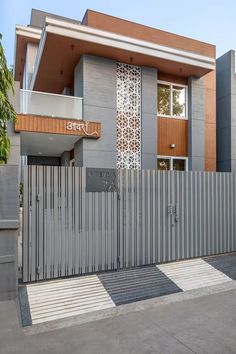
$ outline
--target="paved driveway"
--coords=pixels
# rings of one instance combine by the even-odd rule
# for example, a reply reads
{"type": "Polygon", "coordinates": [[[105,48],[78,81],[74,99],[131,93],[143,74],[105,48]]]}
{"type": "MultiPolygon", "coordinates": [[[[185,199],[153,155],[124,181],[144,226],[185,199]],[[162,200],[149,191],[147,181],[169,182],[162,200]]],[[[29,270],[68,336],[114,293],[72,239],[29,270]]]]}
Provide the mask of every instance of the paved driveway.
{"type": "Polygon", "coordinates": [[[11,353],[24,354],[101,354],[147,354],[158,353],[162,354],[187,353],[217,353],[221,354],[236,353],[236,289],[226,290],[230,283],[225,283],[223,292],[182,301],[106,319],[56,330],[49,332],[45,323],[45,333],[35,334],[28,334],[20,327],[15,302],[0,302],[0,354],[7,354],[11,353]]]}
{"type": "Polygon", "coordinates": [[[232,253],[213,257],[200,258],[149,266],[102,273],[91,275],[61,279],[30,284],[25,288],[21,288],[20,295],[22,314],[22,320],[25,325],[38,325],[44,323],[67,318],[74,316],[85,316],[94,313],[95,317],[98,311],[104,311],[114,313],[118,311],[122,311],[121,306],[138,302],[142,302],[148,299],[153,299],[172,294],[179,294],[183,292],[209,287],[234,281],[236,278],[236,253],[232,253]]]}

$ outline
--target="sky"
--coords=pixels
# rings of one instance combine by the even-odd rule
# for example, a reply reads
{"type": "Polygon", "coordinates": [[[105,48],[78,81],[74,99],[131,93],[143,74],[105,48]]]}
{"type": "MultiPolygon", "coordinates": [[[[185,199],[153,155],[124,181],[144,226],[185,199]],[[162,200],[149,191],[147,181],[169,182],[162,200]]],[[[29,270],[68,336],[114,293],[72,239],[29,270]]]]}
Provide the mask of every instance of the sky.
{"type": "Polygon", "coordinates": [[[142,0],[41,0],[0,0],[0,32],[3,36],[2,42],[4,47],[7,59],[8,65],[13,64],[14,54],[15,28],[15,24],[25,25],[29,24],[30,19],[31,9],[34,8],[71,18],[81,20],[86,10],[91,9],[115,16],[170,32],[189,37],[213,44],[217,45],[217,58],[231,49],[236,49],[236,0],[142,0]]]}

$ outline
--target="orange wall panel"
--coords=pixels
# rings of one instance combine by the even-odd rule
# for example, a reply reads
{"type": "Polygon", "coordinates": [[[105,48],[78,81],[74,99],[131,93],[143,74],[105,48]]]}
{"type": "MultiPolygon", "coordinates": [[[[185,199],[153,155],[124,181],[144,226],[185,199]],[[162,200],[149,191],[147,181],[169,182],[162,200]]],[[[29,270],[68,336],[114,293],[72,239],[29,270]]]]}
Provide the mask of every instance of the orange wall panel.
{"type": "Polygon", "coordinates": [[[203,77],[205,89],[205,171],[216,171],[216,75],[215,70],[203,77]]]}
{"type": "Polygon", "coordinates": [[[196,40],[153,28],[122,19],[94,11],[88,9],[81,24],[111,32],[151,42],[162,45],[184,50],[192,51],[192,52],[208,56],[214,58],[216,51],[215,46],[213,45],[196,40]]]}
{"type": "Polygon", "coordinates": [[[101,135],[101,123],[95,122],[89,122],[86,130],[87,134],[85,133],[83,129],[79,129],[73,130],[75,129],[68,130],[66,127],[69,122],[79,124],[86,122],[79,120],[74,120],[58,118],[54,118],[42,116],[32,115],[17,114],[17,117],[15,125],[15,131],[18,132],[24,131],[29,132],[45,133],[67,135],[77,135],[82,137],[91,138],[99,138],[101,135]]]}
{"type": "Polygon", "coordinates": [[[158,130],[158,141],[157,154],[164,156],[188,156],[188,121],[179,119],[167,118],[157,118],[158,130]],[[175,144],[175,148],[170,148],[170,144],[175,144]]]}

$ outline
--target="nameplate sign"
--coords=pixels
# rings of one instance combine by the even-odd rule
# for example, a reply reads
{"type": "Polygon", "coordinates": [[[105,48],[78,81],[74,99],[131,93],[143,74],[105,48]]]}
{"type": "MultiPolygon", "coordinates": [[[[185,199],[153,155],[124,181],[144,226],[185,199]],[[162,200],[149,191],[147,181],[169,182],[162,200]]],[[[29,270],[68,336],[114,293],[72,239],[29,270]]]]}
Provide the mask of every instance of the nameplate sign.
{"type": "Polygon", "coordinates": [[[70,131],[78,131],[82,132],[85,136],[98,136],[98,131],[94,130],[94,131],[90,129],[89,122],[85,121],[81,122],[78,122],[78,123],[74,121],[73,122],[69,121],[66,125],[66,129],[70,131]]]}
{"type": "Polygon", "coordinates": [[[112,192],[117,191],[117,173],[116,169],[93,168],[92,168],[86,168],[86,192],[112,192]]]}
{"type": "Polygon", "coordinates": [[[80,120],[59,118],[55,117],[51,117],[32,115],[17,114],[17,117],[15,125],[15,131],[18,132],[24,131],[54,134],[67,135],[74,135],[79,136],[83,138],[98,139],[101,135],[101,123],[99,122],[86,121],[80,120]]]}

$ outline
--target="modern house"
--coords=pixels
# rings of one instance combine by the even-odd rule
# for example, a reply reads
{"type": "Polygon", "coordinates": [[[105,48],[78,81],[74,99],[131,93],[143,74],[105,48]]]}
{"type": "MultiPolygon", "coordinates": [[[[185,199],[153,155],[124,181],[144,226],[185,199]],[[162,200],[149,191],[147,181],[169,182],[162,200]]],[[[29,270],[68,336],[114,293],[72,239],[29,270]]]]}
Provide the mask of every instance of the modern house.
{"type": "Polygon", "coordinates": [[[236,172],[236,97],[236,78],[235,55],[235,51],[231,50],[219,58],[217,60],[217,131],[217,171],[236,172]]]}
{"type": "Polygon", "coordinates": [[[20,89],[16,90],[17,110],[17,120],[14,131],[20,135],[20,154],[27,157],[27,164],[56,165],[113,168],[127,168],[173,170],[216,171],[216,75],[215,46],[202,42],[93,11],[87,10],[81,22],[32,9],[30,24],[26,26],[16,25],[14,77],[20,89]]]}

